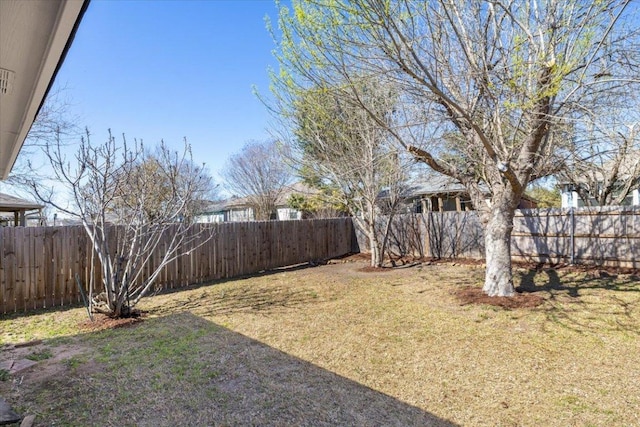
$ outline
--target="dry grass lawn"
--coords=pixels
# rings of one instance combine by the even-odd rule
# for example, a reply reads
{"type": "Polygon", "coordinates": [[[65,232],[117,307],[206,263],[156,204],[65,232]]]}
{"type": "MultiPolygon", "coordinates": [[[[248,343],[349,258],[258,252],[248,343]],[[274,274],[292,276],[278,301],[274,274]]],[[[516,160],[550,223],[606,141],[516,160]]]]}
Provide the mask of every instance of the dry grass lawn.
{"type": "Polygon", "coordinates": [[[87,318],[82,308],[0,319],[0,343],[11,344],[43,338],[38,346],[3,349],[0,360],[42,353],[36,366],[13,376],[0,375],[0,394],[22,414],[36,414],[36,425],[314,425],[623,426],[640,425],[640,279],[632,275],[612,275],[564,270],[516,270],[517,284],[525,291],[544,298],[538,307],[507,309],[485,304],[463,304],[454,294],[467,286],[481,286],[484,271],[480,266],[441,264],[415,266],[387,271],[363,272],[361,262],[338,263],[313,268],[293,269],[148,298],[140,307],[149,313],[143,321],[121,328],[91,332],[81,325],[87,318]]]}

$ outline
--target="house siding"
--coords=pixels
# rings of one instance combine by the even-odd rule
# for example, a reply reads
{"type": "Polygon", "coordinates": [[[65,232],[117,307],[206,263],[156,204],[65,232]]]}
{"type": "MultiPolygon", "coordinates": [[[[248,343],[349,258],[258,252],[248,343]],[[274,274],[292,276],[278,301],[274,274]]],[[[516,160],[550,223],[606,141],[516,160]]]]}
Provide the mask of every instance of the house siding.
{"type": "MultiPolygon", "coordinates": [[[[587,206],[587,205],[584,201],[579,195],[576,191],[568,191],[565,187],[561,194],[561,207],[564,208],[574,207],[575,208],[587,206]]],[[[623,206],[640,206],[640,189],[634,189],[630,193],[621,204],[623,206]]],[[[593,201],[596,199],[590,199],[593,201]]],[[[595,202],[594,205],[598,205],[595,202]]]]}
{"type": "Polygon", "coordinates": [[[226,212],[226,220],[231,222],[235,222],[254,221],[254,214],[252,208],[242,208],[238,209],[231,209],[226,212]]]}

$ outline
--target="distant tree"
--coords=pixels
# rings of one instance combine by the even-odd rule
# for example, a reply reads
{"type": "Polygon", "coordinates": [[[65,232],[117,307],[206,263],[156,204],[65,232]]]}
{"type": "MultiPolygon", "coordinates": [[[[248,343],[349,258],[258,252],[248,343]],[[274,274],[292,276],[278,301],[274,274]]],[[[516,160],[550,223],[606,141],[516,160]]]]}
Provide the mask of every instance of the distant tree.
{"type": "Polygon", "coordinates": [[[280,151],[284,148],[275,141],[269,141],[261,142],[253,141],[246,144],[240,152],[230,157],[222,172],[226,188],[235,195],[246,199],[253,210],[256,220],[270,220],[275,213],[277,203],[292,180],[292,172],[290,167],[285,161],[286,156],[280,151]]]}
{"type": "MultiPolygon", "coordinates": [[[[181,221],[188,222],[192,221],[194,216],[198,214],[204,203],[218,198],[216,186],[204,165],[199,166],[194,164],[190,158],[178,159],[178,153],[168,150],[164,143],[152,151],[144,150],[141,159],[121,172],[129,175],[123,178],[129,184],[117,189],[113,209],[118,216],[127,215],[127,211],[141,209],[145,221],[152,222],[164,215],[166,211],[170,210],[175,193],[190,193],[190,197],[181,213],[181,221]],[[167,165],[176,165],[177,168],[166,170],[167,165]],[[194,188],[183,188],[198,183],[194,188]]],[[[188,148],[186,140],[184,147],[188,148]]]]}
{"type": "Polygon", "coordinates": [[[464,185],[479,215],[484,231],[487,265],[483,291],[491,296],[514,296],[510,243],[515,210],[530,181],[549,173],[544,168],[555,164],[556,153],[572,142],[558,138],[558,130],[582,119],[585,111],[596,112],[624,103],[627,95],[637,90],[639,55],[638,39],[640,22],[632,13],[635,9],[629,0],[596,1],[550,0],[517,1],[483,0],[456,1],[442,0],[316,0],[311,2],[292,0],[292,9],[282,4],[277,36],[279,71],[272,74],[274,93],[284,103],[310,88],[341,84],[341,92],[384,125],[386,119],[368,106],[357,77],[365,76],[393,86],[397,92],[396,119],[388,129],[399,145],[436,171],[456,179],[464,185]],[[453,151],[444,136],[460,134],[453,151]],[[490,200],[485,200],[485,189],[489,189],[490,200]]]}
{"type": "Polygon", "coordinates": [[[73,144],[83,133],[83,128],[79,125],[80,119],[72,113],[72,107],[71,102],[67,97],[66,87],[56,87],[48,93],[30,129],[25,141],[22,152],[28,155],[35,154],[36,149],[45,149],[47,145],[59,143],[63,145],[73,144]]]}
{"type": "Polygon", "coordinates": [[[288,197],[287,204],[290,208],[298,210],[302,212],[304,218],[322,219],[323,218],[333,218],[348,214],[348,209],[339,202],[340,198],[336,189],[324,188],[318,188],[318,193],[310,195],[294,193],[288,197]]]}
{"type": "Polygon", "coordinates": [[[53,198],[55,189],[46,189],[38,180],[32,180],[30,184],[40,200],[81,222],[90,240],[101,268],[104,291],[99,297],[92,295],[96,286],[91,273],[90,292],[91,310],[105,313],[113,317],[125,317],[131,315],[135,306],[153,287],[155,280],[166,265],[183,254],[182,248],[196,241],[201,244],[211,237],[211,231],[205,227],[196,232],[191,228],[189,218],[193,204],[207,193],[211,181],[203,166],[198,166],[193,162],[190,148],[186,143],[182,152],[172,152],[163,142],[153,155],[145,151],[141,143],[128,144],[124,139],[119,145],[111,134],[103,144],[93,144],[88,133],[82,139],[73,160],[68,160],[63,153],[62,143],[46,142],[44,149],[54,174],[54,180],[67,191],[68,200],[63,202],[53,198]],[[162,248],[161,257],[150,263],[151,255],[162,248]]]}
{"type": "Polygon", "coordinates": [[[0,183],[0,187],[10,188],[11,191],[35,197],[32,193],[30,183],[36,175],[45,180],[42,164],[34,164],[39,161],[46,162],[44,159],[38,160],[47,144],[57,144],[66,145],[78,140],[82,135],[83,131],[78,124],[79,119],[71,113],[71,106],[65,95],[65,87],[59,87],[51,90],[45,99],[33,123],[7,180],[0,183]]]}
{"type": "Polygon", "coordinates": [[[559,189],[555,186],[551,189],[538,185],[532,185],[525,193],[532,198],[537,201],[538,208],[561,208],[561,197],[559,189]]]}

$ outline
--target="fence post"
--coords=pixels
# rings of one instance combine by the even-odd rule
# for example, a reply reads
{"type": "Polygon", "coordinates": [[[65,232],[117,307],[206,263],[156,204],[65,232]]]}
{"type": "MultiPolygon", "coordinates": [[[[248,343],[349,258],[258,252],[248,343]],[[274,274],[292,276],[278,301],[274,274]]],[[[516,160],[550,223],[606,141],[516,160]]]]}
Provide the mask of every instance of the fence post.
{"type": "MultiPolygon", "coordinates": [[[[423,211],[422,216],[423,222],[422,226],[425,231],[424,235],[424,239],[422,242],[423,246],[424,256],[426,258],[430,256],[430,249],[429,226],[429,214],[427,211],[426,215],[423,211]]],[[[422,231],[420,235],[421,237],[422,233],[422,231]]]]}
{"type": "Polygon", "coordinates": [[[575,261],[575,217],[574,208],[572,205],[570,208],[570,265],[573,265],[575,261]]]}

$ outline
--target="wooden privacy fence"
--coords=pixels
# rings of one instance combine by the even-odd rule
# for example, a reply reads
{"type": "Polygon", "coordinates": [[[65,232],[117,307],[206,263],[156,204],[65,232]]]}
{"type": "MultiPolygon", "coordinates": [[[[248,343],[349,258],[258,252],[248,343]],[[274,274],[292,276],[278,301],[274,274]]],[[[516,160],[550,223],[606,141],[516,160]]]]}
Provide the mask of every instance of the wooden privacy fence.
{"type": "MultiPolygon", "coordinates": [[[[569,263],[632,268],[640,268],[640,207],[586,207],[569,209],[533,209],[516,211],[511,243],[512,259],[533,262],[569,263]]],[[[484,234],[476,211],[460,212],[428,212],[421,214],[398,215],[393,222],[389,242],[391,251],[398,256],[409,255],[438,258],[484,258],[484,234]]],[[[361,249],[366,250],[368,243],[364,234],[357,229],[358,242],[361,249]]]]}
{"type": "Polygon", "coordinates": [[[527,210],[519,211],[514,221],[514,228],[512,234],[512,256],[516,259],[538,262],[570,263],[631,268],[640,268],[640,209],[636,207],[586,207],[582,208],[527,210]]]}
{"type": "MultiPolygon", "coordinates": [[[[194,224],[192,231],[194,235],[204,229],[210,231],[205,235],[213,237],[199,247],[197,238],[189,247],[180,248],[180,253],[186,253],[164,267],[156,282],[156,289],[172,289],[194,284],[255,273],[264,270],[344,255],[352,250],[353,225],[350,218],[295,221],[277,221],[207,224],[194,224]]],[[[76,281],[77,274],[85,290],[90,279],[92,249],[85,231],[81,226],[60,227],[0,227],[0,313],[31,310],[40,308],[76,304],[82,300],[76,281]]],[[[162,242],[151,259],[150,269],[160,259],[163,246],[162,242]]],[[[95,269],[97,292],[101,291],[100,269],[96,258],[95,269]]]]}

